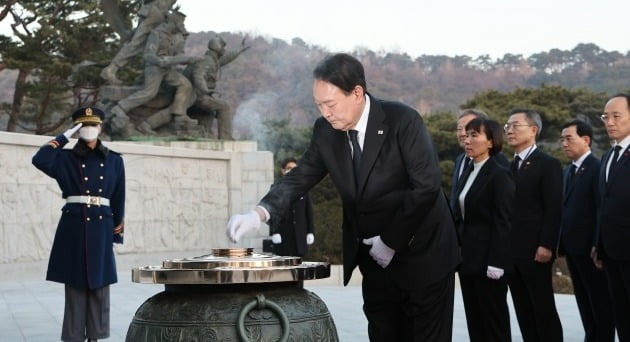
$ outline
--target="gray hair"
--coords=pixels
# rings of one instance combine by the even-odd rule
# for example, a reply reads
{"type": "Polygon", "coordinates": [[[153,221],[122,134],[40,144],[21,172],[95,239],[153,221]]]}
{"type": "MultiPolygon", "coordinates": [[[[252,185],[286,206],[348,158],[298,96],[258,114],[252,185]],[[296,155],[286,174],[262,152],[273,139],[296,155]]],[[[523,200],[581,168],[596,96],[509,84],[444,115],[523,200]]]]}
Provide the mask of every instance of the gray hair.
{"type": "Polygon", "coordinates": [[[509,116],[516,114],[520,114],[521,113],[525,115],[527,120],[530,124],[534,125],[538,128],[537,130],[536,137],[540,136],[543,126],[541,116],[539,113],[534,110],[530,109],[520,108],[516,108],[511,110],[510,109],[509,116]]]}

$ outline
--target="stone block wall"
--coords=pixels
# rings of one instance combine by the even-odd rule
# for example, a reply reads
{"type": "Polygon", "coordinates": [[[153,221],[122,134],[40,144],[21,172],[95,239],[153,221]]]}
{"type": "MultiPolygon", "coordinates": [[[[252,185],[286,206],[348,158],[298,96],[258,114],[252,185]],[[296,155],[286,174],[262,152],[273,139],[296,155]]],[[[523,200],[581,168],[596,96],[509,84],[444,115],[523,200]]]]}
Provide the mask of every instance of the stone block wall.
{"type": "MultiPolygon", "coordinates": [[[[127,195],[125,221],[125,245],[115,247],[118,253],[150,253],[168,251],[210,250],[217,247],[253,247],[259,249],[269,230],[266,226],[255,234],[249,235],[236,245],[229,243],[224,232],[229,215],[251,210],[273,183],[273,158],[270,152],[259,152],[255,142],[218,142],[105,142],[106,146],[122,154],[125,163],[127,195]]],[[[48,258],[63,201],[56,182],[31,165],[31,158],[40,146],[49,141],[52,137],[0,132],[0,263],[8,263],[43,260],[48,258]]],[[[73,139],[67,147],[74,145],[73,139]]]]}

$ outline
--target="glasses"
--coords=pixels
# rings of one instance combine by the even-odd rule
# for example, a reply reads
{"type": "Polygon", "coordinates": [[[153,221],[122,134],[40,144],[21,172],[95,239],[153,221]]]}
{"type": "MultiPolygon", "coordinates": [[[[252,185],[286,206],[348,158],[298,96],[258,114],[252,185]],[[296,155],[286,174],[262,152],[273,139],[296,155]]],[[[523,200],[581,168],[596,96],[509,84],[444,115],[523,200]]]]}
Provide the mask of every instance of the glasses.
{"type": "Polygon", "coordinates": [[[606,114],[602,114],[600,117],[600,118],[604,123],[608,121],[610,119],[612,119],[613,122],[615,122],[619,121],[622,116],[621,114],[617,113],[616,113],[612,115],[613,116],[606,114]]]}
{"type": "Polygon", "coordinates": [[[510,123],[506,123],[503,128],[504,128],[505,133],[506,132],[511,128],[515,130],[519,128],[520,127],[524,126],[529,127],[533,125],[526,124],[510,123]]]}

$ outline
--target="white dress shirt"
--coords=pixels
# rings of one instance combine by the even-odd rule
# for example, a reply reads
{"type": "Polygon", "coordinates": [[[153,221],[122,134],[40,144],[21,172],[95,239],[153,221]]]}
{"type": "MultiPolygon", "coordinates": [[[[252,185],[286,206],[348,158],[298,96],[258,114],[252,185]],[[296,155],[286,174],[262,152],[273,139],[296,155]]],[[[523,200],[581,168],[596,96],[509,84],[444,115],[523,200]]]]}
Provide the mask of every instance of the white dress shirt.
{"type": "MultiPolygon", "coordinates": [[[[365,93],[365,106],[359,120],[353,129],[357,131],[357,139],[360,147],[363,150],[369,115],[370,107],[370,101],[369,96],[365,93]]],[[[350,145],[350,149],[354,154],[351,141],[350,143],[349,135],[348,137],[348,141],[350,145]]],[[[348,136],[348,131],[346,133],[348,136]]]]}
{"type": "MultiPolygon", "coordinates": [[[[618,156],[618,161],[630,144],[630,136],[628,136],[613,146],[621,146],[621,149],[618,156]]],[[[607,162],[606,169],[606,181],[608,181],[608,176],[613,154],[611,152],[611,155],[607,162]]]]}

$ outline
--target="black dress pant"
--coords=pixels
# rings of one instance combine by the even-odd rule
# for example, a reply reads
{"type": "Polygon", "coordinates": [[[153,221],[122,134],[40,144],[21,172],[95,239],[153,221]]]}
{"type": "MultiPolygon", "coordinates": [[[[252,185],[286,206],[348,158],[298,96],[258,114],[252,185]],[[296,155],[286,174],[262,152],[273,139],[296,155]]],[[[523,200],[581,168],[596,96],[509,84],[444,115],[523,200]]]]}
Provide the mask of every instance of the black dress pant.
{"type": "Polygon", "coordinates": [[[563,337],[561,323],[556,309],[552,285],[552,277],[551,272],[552,262],[540,263],[533,261],[516,261],[515,270],[507,276],[508,283],[521,332],[524,342],[563,342],[563,337]]]}
{"type": "MultiPolygon", "coordinates": [[[[452,270],[447,276],[440,280],[420,288],[410,290],[408,286],[401,286],[395,282],[387,269],[383,269],[374,262],[369,255],[364,254],[359,264],[363,279],[362,285],[364,302],[363,309],[368,321],[368,333],[370,341],[374,342],[411,341],[419,341],[446,342],[452,340],[453,309],[454,301],[454,274],[452,270]]],[[[421,272],[423,271],[410,269],[409,272],[421,272]]]]}
{"type": "Polygon", "coordinates": [[[607,278],[614,311],[615,323],[617,330],[617,334],[620,342],[630,342],[630,261],[625,261],[613,260],[604,256],[604,267],[607,278]]]}
{"type": "Polygon", "coordinates": [[[490,279],[485,275],[468,275],[459,273],[459,277],[466,318],[470,341],[475,342],[511,341],[510,319],[506,296],[507,294],[507,283],[505,276],[497,280],[490,279]]]}
{"type": "Polygon", "coordinates": [[[613,313],[610,309],[612,305],[605,272],[596,268],[590,256],[586,255],[567,255],[566,258],[572,281],[575,297],[577,303],[585,333],[584,342],[613,342],[615,338],[614,318],[613,313]]]}

